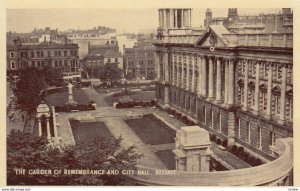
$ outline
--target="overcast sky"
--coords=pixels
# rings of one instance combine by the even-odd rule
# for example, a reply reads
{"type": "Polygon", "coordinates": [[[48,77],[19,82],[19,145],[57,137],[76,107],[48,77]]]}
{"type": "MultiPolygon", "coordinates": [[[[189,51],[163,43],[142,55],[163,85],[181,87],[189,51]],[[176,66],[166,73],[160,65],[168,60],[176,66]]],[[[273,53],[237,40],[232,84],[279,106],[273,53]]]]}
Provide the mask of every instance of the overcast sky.
{"type": "MultiPolygon", "coordinates": [[[[6,17],[7,21],[7,31],[25,32],[29,32],[35,28],[41,28],[50,27],[54,29],[58,28],[59,30],[74,29],[86,29],[98,26],[105,26],[117,29],[120,32],[143,32],[156,29],[158,25],[158,9],[67,9],[7,9],[7,13],[6,17]]],[[[257,15],[261,13],[278,13],[281,9],[238,9],[238,15],[257,15]]],[[[203,20],[205,16],[205,9],[193,9],[192,14],[192,27],[198,27],[203,24],[203,20]]],[[[213,17],[218,17],[227,16],[228,9],[222,9],[216,8],[212,9],[213,17]]]]}

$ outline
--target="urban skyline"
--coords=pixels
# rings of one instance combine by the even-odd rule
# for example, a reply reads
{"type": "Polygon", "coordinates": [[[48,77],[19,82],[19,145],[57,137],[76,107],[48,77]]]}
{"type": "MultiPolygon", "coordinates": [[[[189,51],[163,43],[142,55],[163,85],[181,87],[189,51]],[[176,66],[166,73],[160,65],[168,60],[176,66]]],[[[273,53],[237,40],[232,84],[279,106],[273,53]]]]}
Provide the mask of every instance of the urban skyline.
{"type": "MultiPolygon", "coordinates": [[[[158,20],[157,9],[149,9],[7,9],[7,16],[6,20],[7,24],[7,31],[24,32],[30,32],[35,28],[44,28],[46,27],[57,28],[61,31],[65,31],[69,29],[87,29],[102,25],[117,29],[117,33],[130,32],[155,32],[158,25],[158,20]],[[73,14],[75,10],[77,14],[73,14]],[[85,21],[89,19],[89,23],[85,21]]],[[[262,13],[266,14],[273,13],[279,13],[281,9],[251,9],[241,8],[237,10],[239,15],[257,15],[262,13]]],[[[199,27],[204,25],[203,21],[205,17],[205,13],[206,9],[199,9],[197,8],[192,10],[192,27],[199,27]]],[[[212,8],[213,17],[227,17],[228,8],[212,8]]]]}

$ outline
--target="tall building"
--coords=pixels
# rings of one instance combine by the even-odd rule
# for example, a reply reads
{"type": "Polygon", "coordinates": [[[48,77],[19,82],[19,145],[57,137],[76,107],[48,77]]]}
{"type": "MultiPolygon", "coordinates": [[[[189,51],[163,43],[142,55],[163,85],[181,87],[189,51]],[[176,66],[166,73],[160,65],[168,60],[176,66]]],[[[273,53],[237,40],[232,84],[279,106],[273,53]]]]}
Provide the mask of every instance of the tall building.
{"type": "MultiPolygon", "coordinates": [[[[277,138],[293,137],[293,32],[289,31],[272,33],[268,32],[260,33],[236,33],[231,31],[223,25],[209,25],[201,35],[197,34],[191,26],[190,9],[159,9],[159,27],[157,31],[157,35],[155,63],[157,68],[156,99],[160,106],[173,109],[181,113],[197,123],[201,127],[206,129],[222,139],[227,139],[229,144],[243,145],[251,153],[266,159],[272,159],[274,155],[272,148],[277,138]]],[[[237,9],[230,9],[228,16],[228,27],[231,23],[242,19],[237,14],[237,9]]],[[[268,26],[268,20],[265,20],[264,26],[268,26]]],[[[286,10],[289,16],[290,11],[286,10]]],[[[207,23],[209,19],[205,18],[207,23]]]]}
{"type": "Polygon", "coordinates": [[[125,48],[124,46],[125,51],[124,58],[124,62],[125,72],[127,77],[130,76],[134,78],[140,78],[151,79],[155,77],[155,66],[154,62],[155,48],[156,47],[151,44],[147,43],[148,44],[140,44],[131,48],[125,48]]]}
{"type": "Polygon", "coordinates": [[[79,48],[77,44],[69,44],[67,40],[63,43],[59,44],[54,42],[43,42],[35,44],[26,44],[22,43],[20,39],[16,39],[13,45],[7,45],[7,71],[13,75],[18,75],[18,71],[24,68],[29,67],[44,68],[42,67],[48,66],[58,68],[62,70],[64,76],[62,77],[67,80],[72,79],[81,78],[79,61],[78,52],[78,48],[79,48]]]}

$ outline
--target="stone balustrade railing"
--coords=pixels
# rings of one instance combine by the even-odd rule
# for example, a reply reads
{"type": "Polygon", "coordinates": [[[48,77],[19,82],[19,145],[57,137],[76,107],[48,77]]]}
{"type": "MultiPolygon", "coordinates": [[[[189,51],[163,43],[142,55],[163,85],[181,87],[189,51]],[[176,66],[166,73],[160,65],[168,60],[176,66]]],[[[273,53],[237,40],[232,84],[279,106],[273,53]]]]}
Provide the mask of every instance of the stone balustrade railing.
{"type": "MultiPolygon", "coordinates": [[[[233,44],[230,45],[237,46],[248,46],[269,47],[293,47],[293,34],[291,33],[261,33],[259,34],[227,34],[223,35],[233,44]]],[[[157,40],[156,43],[169,44],[195,44],[196,42],[200,37],[195,35],[171,35],[167,36],[164,36],[160,39],[157,40]]]]}
{"type": "Polygon", "coordinates": [[[148,171],[149,175],[140,175],[136,174],[131,176],[132,179],[138,183],[144,185],[152,185],[195,186],[244,186],[267,185],[271,186],[274,185],[281,185],[285,184],[283,180],[289,178],[290,172],[293,167],[293,153],[292,146],[293,148],[292,138],[286,138],[282,139],[278,139],[276,142],[276,148],[275,152],[280,156],[275,160],[270,162],[256,167],[234,170],[225,171],[209,172],[190,172],[176,171],[176,175],[157,175],[157,172],[162,172],[158,169],[154,169],[142,166],[136,167],[140,170],[148,171]]]}

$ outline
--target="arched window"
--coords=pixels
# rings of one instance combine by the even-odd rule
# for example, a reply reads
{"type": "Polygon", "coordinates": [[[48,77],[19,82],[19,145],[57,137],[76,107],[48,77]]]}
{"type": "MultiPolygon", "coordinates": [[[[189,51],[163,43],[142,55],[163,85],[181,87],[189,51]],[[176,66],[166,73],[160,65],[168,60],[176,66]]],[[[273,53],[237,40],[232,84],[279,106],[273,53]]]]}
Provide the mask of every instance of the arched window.
{"type": "Polygon", "coordinates": [[[259,91],[259,110],[262,111],[266,111],[267,109],[267,86],[266,84],[262,84],[261,86],[260,84],[259,91]]]}
{"type": "Polygon", "coordinates": [[[286,117],[289,119],[293,119],[293,91],[292,89],[286,92],[286,117]]]}
{"type": "Polygon", "coordinates": [[[248,85],[248,106],[252,108],[254,107],[255,101],[255,84],[252,80],[248,85]]]}
{"type": "Polygon", "coordinates": [[[241,78],[239,81],[238,79],[238,99],[240,104],[243,104],[244,102],[244,82],[241,78]]]}
{"type": "Polygon", "coordinates": [[[275,115],[279,115],[280,113],[280,97],[281,99],[280,93],[281,95],[281,89],[277,86],[275,86],[272,90],[272,114],[275,115]]]}

